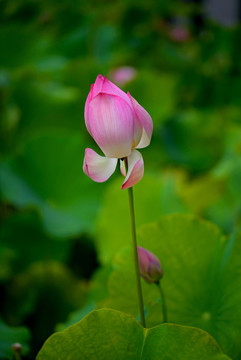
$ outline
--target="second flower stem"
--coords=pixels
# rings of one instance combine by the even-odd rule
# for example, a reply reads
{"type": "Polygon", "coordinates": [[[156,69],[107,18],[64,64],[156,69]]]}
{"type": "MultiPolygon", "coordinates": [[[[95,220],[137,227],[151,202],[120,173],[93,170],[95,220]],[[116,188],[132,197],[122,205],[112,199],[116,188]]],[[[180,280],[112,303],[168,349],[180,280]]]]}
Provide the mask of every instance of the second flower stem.
{"type": "Polygon", "coordinates": [[[163,323],[166,323],[167,321],[167,310],[165,297],[164,292],[161,285],[161,281],[160,281],[156,284],[160,292],[162,303],[162,307],[163,319],[163,323]]]}
{"type": "Polygon", "coordinates": [[[140,317],[140,321],[143,327],[145,327],[145,322],[144,309],[142,292],[140,275],[139,264],[138,254],[137,247],[136,233],[135,222],[134,207],[133,192],[133,188],[131,187],[132,188],[128,188],[129,201],[130,213],[131,226],[132,238],[133,251],[133,255],[135,270],[137,289],[138,299],[139,305],[140,317]]]}

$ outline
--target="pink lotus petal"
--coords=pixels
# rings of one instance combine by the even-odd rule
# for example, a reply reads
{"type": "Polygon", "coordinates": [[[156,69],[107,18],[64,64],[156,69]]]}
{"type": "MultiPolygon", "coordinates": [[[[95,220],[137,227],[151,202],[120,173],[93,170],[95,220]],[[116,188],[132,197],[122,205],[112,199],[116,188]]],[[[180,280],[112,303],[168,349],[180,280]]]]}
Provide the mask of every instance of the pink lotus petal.
{"type": "Polygon", "coordinates": [[[101,74],[99,74],[96,79],[94,84],[93,85],[93,98],[98,95],[98,94],[102,92],[102,89],[105,79],[101,74]]]}
{"type": "Polygon", "coordinates": [[[131,102],[127,94],[114,84],[105,77],[104,77],[100,74],[99,74],[96,79],[95,83],[93,87],[93,98],[101,93],[103,94],[114,95],[115,95],[121,98],[128,103],[131,108],[132,106],[131,102]]]}
{"type": "Polygon", "coordinates": [[[129,92],[127,94],[131,100],[135,113],[136,117],[139,121],[141,124],[143,128],[142,137],[141,137],[139,142],[136,147],[137,148],[143,148],[149,145],[150,143],[153,130],[153,123],[151,118],[147,111],[131,96],[129,92]]]}
{"type": "Polygon", "coordinates": [[[105,77],[105,78],[102,89],[102,93],[119,96],[121,98],[125,101],[132,107],[131,102],[127,94],[118,87],[113,83],[110,81],[105,77]]]}
{"type": "Polygon", "coordinates": [[[136,150],[133,150],[130,156],[128,156],[128,169],[126,177],[121,189],[125,189],[129,188],[133,186],[141,180],[144,174],[144,164],[142,156],[140,152],[136,150]]]}
{"type": "Polygon", "coordinates": [[[92,179],[93,181],[98,182],[103,182],[107,180],[113,173],[115,170],[117,163],[117,159],[109,158],[104,157],[99,155],[93,150],[89,148],[88,148],[86,149],[85,150],[85,154],[83,168],[84,173],[92,179]]]}
{"type": "Polygon", "coordinates": [[[134,114],[132,108],[120,97],[103,94],[101,93],[91,100],[89,104],[88,119],[88,125],[90,128],[90,133],[96,142],[107,157],[114,158],[122,158],[128,156],[131,152],[134,134],[134,114]]]}
{"type": "Polygon", "coordinates": [[[84,114],[86,127],[89,133],[90,133],[89,119],[88,114],[89,108],[89,104],[93,97],[93,89],[94,85],[92,83],[91,85],[91,89],[89,93],[85,103],[84,114]]]}

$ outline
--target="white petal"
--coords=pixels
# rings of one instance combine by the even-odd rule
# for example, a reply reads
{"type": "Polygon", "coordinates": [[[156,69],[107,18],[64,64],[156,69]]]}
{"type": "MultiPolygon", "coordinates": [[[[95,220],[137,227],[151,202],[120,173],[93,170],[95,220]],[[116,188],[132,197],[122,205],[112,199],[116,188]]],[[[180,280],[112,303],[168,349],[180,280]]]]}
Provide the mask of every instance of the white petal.
{"type": "Polygon", "coordinates": [[[122,175],[125,176],[126,176],[126,170],[125,161],[124,160],[120,160],[120,170],[122,175]]]}
{"type": "Polygon", "coordinates": [[[117,163],[117,159],[109,158],[98,155],[96,152],[89,148],[85,149],[85,154],[83,168],[84,173],[96,182],[103,182],[107,180],[113,173],[115,170],[117,163]]]}
{"type": "Polygon", "coordinates": [[[122,186],[122,189],[126,189],[131,187],[133,186],[141,180],[144,174],[144,164],[142,156],[140,152],[136,150],[133,150],[128,158],[128,169],[126,177],[124,182],[122,186]]]}
{"type": "Polygon", "coordinates": [[[143,148],[149,145],[151,138],[153,130],[153,123],[151,117],[145,109],[128,93],[127,95],[128,95],[132,102],[133,107],[137,118],[141,124],[143,129],[142,134],[143,135],[139,138],[139,142],[137,144],[136,148],[143,148]]]}
{"type": "Polygon", "coordinates": [[[144,128],[143,129],[142,135],[140,141],[136,147],[137,148],[143,148],[147,147],[150,143],[150,139],[147,134],[144,128]]]}

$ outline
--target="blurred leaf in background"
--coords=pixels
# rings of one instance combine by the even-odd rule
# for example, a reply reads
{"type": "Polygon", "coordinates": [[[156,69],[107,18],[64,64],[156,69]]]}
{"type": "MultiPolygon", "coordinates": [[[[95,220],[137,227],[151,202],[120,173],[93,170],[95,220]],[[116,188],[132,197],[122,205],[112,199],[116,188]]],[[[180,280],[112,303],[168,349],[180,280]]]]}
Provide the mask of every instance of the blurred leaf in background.
{"type": "Polygon", "coordinates": [[[29,352],[29,347],[30,333],[27,328],[24,327],[14,328],[6,326],[0,319],[0,358],[3,359],[11,359],[13,358],[13,354],[12,345],[16,343],[22,344],[21,345],[21,353],[24,355],[29,352]]]}

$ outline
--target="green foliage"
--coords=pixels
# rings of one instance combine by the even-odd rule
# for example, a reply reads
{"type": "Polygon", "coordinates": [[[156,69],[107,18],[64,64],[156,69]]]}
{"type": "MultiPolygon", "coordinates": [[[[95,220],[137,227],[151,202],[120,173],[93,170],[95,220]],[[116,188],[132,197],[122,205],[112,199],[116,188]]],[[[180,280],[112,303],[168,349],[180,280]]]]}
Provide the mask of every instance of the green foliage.
{"type": "Polygon", "coordinates": [[[98,190],[93,183],[81,173],[84,146],[79,134],[59,132],[46,133],[35,136],[28,141],[15,157],[1,163],[0,168],[0,179],[1,191],[3,199],[12,203],[20,209],[34,208],[40,212],[42,217],[44,227],[49,234],[60,237],[76,235],[84,231],[92,231],[92,223],[98,209],[100,197],[98,194],[103,188],[98,190]]]}
{"type": "Polygon", "coordinates": [[[177,164],[180,164],[194,172],[199,172],[210,169],[221,155],[222,149],[222,143],[223,139],[222,126],[225,121],[219,112],[205,111],[191,109],[184,111],[180,111],[172,116],[169,121],[164,124],[161,130],[162,140],[163,145],[170,159],[177,164]],[[220,126],[222,128],[218,133],[216,129],[220,126]],[[212,145],[215,141],[215,147],[212,145]]]}
{"type": "Polygon", "coordinates": [[[26,355],[29,351],[29,346],[30,334],[29,330],[25,327],[14,328],[10,327],[5,324],[0,320],[0,359],[13,359],[13,354],[12,345],[15,343],[20,343],[22,347],[21,354],[26,355]]]}
{"type": "Polygon", "coordinates": [[[57,353],[59,359],[76,359],[80,357],[84,359],[97,360],[112,359],[116,358],[120,359],[153,360],[161,359],[170,360],[188,359],[197,360],[204,358],[208,360],[215,359],[230,359],[226,355],[222,354],[216,342],[206,333],[198,329],[170,324],[161,325],[152,329],[143,329],[134,319],[129,316],[113,310],[106,309],[92,312],[85,319],[61,332],[53,335],[47,340],[37,357],[37,360],[46,359],[56,359],[57,353]]]}
{"type": "Polygon", "coordinates": [[[61,318],[63,319],[70,311],[75,309],[84,302],[86,289],[83,283],[73,276],[71,272],[60,263],[49,261],[44,263],[40,262],[35,263],[24,272],[15,277],[10,285],[8,299],[6,306],[9,310],[8,312],[11,320],[16,319],[21,319],[33,314],[38,308],[38,318],[40,322],[44,322],[44,317],[48,318],[51,313],[51,319],[48,319],[49,326],[52,327],[56,320],[61,318]],[[12,304],[16,302],[15,306],[12,304]],[[56,299],[58,300],[56,304],[56,299]]]}
{"type": "MultiPolygon", "coordinates": [[[[98,219],[97,232],[97,246],[101,262],[105,263],[111,260],[118,250],[130,242],[130,224],[127,192],[119,190],[121,185],[119,180],[109,186],[104,199],[102,210],[98,219]]],[[[185,211],[185,207],[180,200],[177,194],[177,188],[182,180],[182,175],[177,173],[166,173],[163,177],[152,174],[146,174],[142,181],[136,185],[134,190],[135,194],[135,202],[136,222],[137,226],[157,219],[161,213],[167,213],[185,211]]]]}
{"type": "Polygon", "coordinates": [[[74,276],[67,267],[60,263],[50,261],[48,262],[37,262],[28,268],[28,270],[14,277],[7,288],[8,292],[6,299],[6,304],[4,310],[9,322],[13,324],[20,323],[31,320],[34,325],[32,332],[33,343],[38,349],[44,341],[54,330],[55,324],[61,321],[65,321],[69,313],[84,305],[87,290],[85,284],[74,276]]]}
{"type": "Polygon", "coordinates": [[[0,231],[0,248],[3,258],[0,275],[4,279],[8,279],[9,277],[26,269],[34,262],[54,259],[60,261],[66,261],[70,248],[70,242],[63,241],[59,242],[46,236],[42,228],[42,224],[39,218],[35,214],[23,213],[16,213],[8,217],[2,224],[0,231]],[[27,247],[28,251],[25,251],[27,247]]]}
{"type": "Polygon", "coordinates": [[[108,291],[107,282],[113,266],[105,266],[107,267],[100,268],[96,271],[92,278],[91,288],[89,290],[88,297],[83,307],[71,313],[68,318],[66,322],[58,324],[56,328],[57,332],[63,330],[81,320],[90,312],[104,302],[108,296],[108,291]]]}
{"type": "Polygon", "coordinates": [[[162,73],[144,70],[142,70],[137,78],[135,79],[129,84],[125,86],[132,95],[144,106],[147,111],[151,112],[154,120],[154,127],[158,127],[169,115],[169,114],[175,110],[176,95],[175,90],[177,81],[177,77],[171,74],[162,73]],[[156,89],[160,89],[157,93],[156,89]],[[162,95],[160,98],[160,92],[162,95]],[[141,100],[144,99],[144,102],[141,100]]]}

